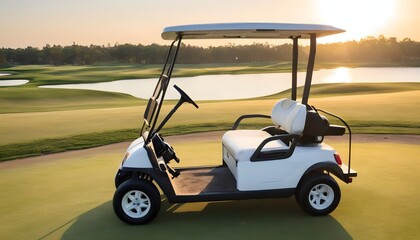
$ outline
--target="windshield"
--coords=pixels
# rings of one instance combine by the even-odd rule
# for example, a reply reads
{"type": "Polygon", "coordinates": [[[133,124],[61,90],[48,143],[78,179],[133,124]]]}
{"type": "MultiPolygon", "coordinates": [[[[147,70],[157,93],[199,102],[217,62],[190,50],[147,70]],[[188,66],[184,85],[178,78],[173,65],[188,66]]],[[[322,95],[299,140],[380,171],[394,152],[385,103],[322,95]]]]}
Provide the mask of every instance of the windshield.
{"type": "Polygon", "coordinates": [[[142,129],[141,134],[146,141],[148,133],[153,125],[153,122],[157,120],[157,117],[155,113],[159,104],[163,99],[159,99],[159,97],[163,95],[163,92],[166,88],[168,84],[169,83],[168,78],[166,75],[162,75],[159,80],[156,86],[152,96],[153,97],[149,98],[147,106],[143,116],[144,120],[144,121],[142,129]]]}
{"type": "Polygon", "coordinates": [[[158,120],[159,113],[165,96],[166,91],[168,87],[170,79],[174,66],[176,58],[181,41],[181,36],[171,43],[171,45],[162,72],[155,88],[152,95],[149,99],[143,117],[143,125],[140,133],[146,142],[150,141],[153,134],[154,129],[158,120]],[[173,46],[177,43],[176,47],[173,46]]]}

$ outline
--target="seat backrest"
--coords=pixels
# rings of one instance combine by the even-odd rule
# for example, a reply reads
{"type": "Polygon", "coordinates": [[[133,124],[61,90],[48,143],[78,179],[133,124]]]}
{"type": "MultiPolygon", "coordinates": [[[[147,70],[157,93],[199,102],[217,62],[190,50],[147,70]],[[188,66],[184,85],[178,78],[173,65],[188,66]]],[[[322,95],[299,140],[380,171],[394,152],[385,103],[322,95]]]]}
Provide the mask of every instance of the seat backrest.
{"type": "Polygon", "coordinates": [[[284,130],[291,134],[301,134],[304,130],[306,118],[306,106],[302,104],[292,100],[288,99],[281,99],[273,106],[271,117],[273,124],[277,126],[281,126],[284,130]]]}

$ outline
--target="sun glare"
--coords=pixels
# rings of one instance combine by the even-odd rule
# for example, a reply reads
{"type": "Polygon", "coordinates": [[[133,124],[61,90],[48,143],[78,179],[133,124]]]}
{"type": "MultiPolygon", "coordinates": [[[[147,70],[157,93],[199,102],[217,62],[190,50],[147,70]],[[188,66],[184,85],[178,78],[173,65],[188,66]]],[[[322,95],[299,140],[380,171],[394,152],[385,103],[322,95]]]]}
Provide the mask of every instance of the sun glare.
{"type": "Polygon", "coordinates": [[[325,76],[324,77],[324,82],[333,83],[344,83],[351,82],[352,80],[349,69],[345,67],[340,67],[338,68],[329,70],[329,74],[325,76]]]}
{"type": "Polygon", "coordinates": [[[347,30],[345,34],[340,34],[335,37],[332,35],[328,41],[333,41],[358,40],[361,38],[368,36],[374,36],[379,35],[381,30],[391,21],[395,10],[395,0],[355,0],[349,1],[327,0],[318,0],[318,12],[323,22],[324,23],[347,30]]]}

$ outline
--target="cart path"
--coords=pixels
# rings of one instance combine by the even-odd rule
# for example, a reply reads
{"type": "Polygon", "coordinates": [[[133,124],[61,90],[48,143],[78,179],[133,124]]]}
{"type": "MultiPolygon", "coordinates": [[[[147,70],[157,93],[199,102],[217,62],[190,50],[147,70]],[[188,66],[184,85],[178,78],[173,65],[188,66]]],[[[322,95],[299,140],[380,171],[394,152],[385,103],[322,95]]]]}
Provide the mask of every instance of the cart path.
{"type": "MultiPolygon", "coordinates": [[[[92,155],[98,152],[103,153],[112,153],[121,152],[122,156],[124,152],[131,142],[122,142],[120,143],[113,144],[81,150],[77,150],[51,154],[40,156],[1,162],[0,163],[0,169],[5,169],[10,168],[42,162],[53,161],[57,159],[71,157],[83,157],[87,155],[92,155]]],[[[352,137],[352,143],[372,143],[376,142],[387,143],[396,143],[407,144],[420,145],[420,135],[402,135],[380,134],[354,134],[352,137]]],[[[221,140],[224,131],[216,131],[212,132],[195,133],[189,134],[164,137],[170,143],[192,142],[205,140],[208,141],[221,140]]],[[[326,137],[326,141],[344,142],[348,141],[348,136],[335,136],[333,137],[326,137]]]]}

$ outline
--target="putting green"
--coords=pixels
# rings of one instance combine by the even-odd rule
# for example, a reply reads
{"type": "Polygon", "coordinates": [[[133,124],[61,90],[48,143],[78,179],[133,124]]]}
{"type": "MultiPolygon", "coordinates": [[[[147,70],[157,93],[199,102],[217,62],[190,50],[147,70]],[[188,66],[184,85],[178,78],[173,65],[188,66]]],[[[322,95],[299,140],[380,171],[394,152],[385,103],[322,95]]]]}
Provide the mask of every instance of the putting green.
{"type": "MultiPolygon", "coordinates": [[[[342,200],[339,206],[329,217],[310,217],[300,210],[293,198],[284,199],[236,201],[213,203],[194,203],[169,205],[166,199],[163,199],[161,211],[155,221],[146,226],[129,226],[119,221],[113,212],[111,199],[114,192],[113,177],[128,144],[124,143],[92,149],[58,154],[0,164],[0,213],[0,236],[4,239],[125,239],[131,238],[152,239],[255,239],[259,238],[310,239],[420,239],[420,231],[418,225],[420,218],[420,194],[418,190],[417,175],[412,173],[418,163],[420,152],[417,144],[375,143],[354,143],[353,167],[359,172],[359,177],[351,184],[340,183],[342,191],[342,200]]],[[[173,143],[183,165],[208,164],[216,164],[220,162],[220,142],[211,140],[183,139],[173,143]]],[[[336,142],[335,146],[345,155],[345,143],[336,142]]]]}

